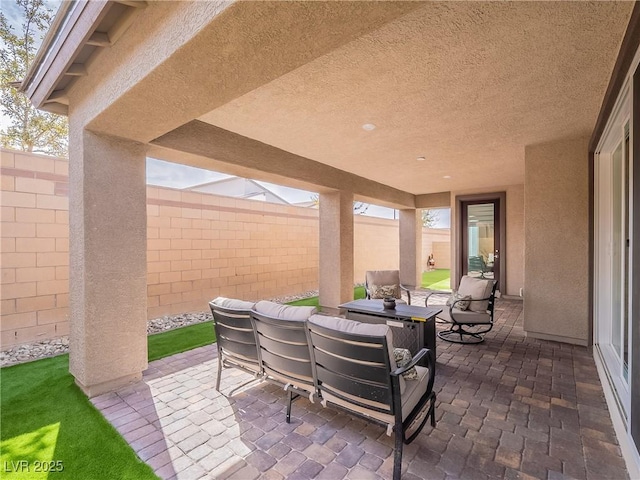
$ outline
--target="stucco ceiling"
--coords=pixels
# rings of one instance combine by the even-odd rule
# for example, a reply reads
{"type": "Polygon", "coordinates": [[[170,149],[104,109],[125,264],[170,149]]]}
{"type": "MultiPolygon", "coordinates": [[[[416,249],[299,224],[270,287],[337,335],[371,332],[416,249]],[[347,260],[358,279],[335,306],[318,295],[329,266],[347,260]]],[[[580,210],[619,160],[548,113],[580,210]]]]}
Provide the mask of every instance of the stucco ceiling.
{"type": "Polygon", "coordinates": [[[567,136],[592,132],[634,2],[591,2],[428,2],[424,6],[202,116],[200,120],[300,155],[415,194],[524,183],[524,146],[567,136]],[[361,125],[368,123],[376,124],[376,130],[364,131],[361,125]]]}

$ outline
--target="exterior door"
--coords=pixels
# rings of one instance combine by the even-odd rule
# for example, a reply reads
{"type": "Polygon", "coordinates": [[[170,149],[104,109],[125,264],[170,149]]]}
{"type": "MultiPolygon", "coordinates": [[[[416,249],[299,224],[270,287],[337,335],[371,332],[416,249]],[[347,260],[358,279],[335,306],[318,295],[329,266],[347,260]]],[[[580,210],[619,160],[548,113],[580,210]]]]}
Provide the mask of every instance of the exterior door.
{"type": "Polygon", "coordinates": [[[630,215],[631,211],[630,182],[631,159],[630,154],[630,122],[628,108],[621,110],[614,125],[609,131],[601,150],[596,156],[594,167],[595,177],[595,233],[594,328],[596,352],[600,355],[613,385],[623,416],[628,417],[630,410],[630,354],[631,350],[630,295],[631,264],[630,257],[630,215]]]}
{"type": "Polygon", "coordinates": [[[504,194],[498,194],[491,197],[486,197],[475,199],[462,199],[459,204],[461,241],[459,272],[460,276],[465,275],[496,280],[498,284],[498,290],[503,290],[504,259],[503,244],[504,233],[503,216],[503,204],[504,194]]]}

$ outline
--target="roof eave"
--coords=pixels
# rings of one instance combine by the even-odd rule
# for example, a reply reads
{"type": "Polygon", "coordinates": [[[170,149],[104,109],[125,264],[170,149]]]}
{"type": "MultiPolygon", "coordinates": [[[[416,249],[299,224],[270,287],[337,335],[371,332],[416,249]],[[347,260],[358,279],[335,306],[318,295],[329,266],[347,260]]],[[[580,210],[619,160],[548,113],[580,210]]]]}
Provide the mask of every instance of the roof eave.
{"type": "Polygon", "coordinates": [[[84,48],[110,47],[117,39],[113,33],[116,29],[118,36],[124,32],[132,20],[132,14],[140,7],[147,6],[145,1],[105,0],[79,1],[69,0],[63,2],[39,50],[20,87],[20,91],[24,92],[36,108],[62,114],[67,114],[69,101],[67,93],[76,78],[87,74],[85,65],[73,63],[84,48]],[[117,13],[120,19],[117,23],[117,29],[113,25],[110,31],[101,31],[101,23],[113,6],[118,4],[122,5],[123,11],[117,13]]]}

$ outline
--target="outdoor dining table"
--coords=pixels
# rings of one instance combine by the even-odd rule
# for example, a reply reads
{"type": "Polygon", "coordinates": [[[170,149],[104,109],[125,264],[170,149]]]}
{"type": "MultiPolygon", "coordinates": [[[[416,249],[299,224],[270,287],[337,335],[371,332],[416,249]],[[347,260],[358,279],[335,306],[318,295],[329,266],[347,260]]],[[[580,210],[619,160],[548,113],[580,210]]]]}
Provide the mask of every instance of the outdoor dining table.
{"type": "Polygon", "coordinates": [[[346,310],[346,318],[366,323],[386,324],[392,328],[395,347],[407,348],[413,356],[422,348],[429,348],[436,357],[436,339],[435,316],[443,310],[438,307],[422,307],[396,303],[395,309],[385,309],[381,300],[367,300],[363,299],[349,302],[339,305],[340,309],[346,310]]]}

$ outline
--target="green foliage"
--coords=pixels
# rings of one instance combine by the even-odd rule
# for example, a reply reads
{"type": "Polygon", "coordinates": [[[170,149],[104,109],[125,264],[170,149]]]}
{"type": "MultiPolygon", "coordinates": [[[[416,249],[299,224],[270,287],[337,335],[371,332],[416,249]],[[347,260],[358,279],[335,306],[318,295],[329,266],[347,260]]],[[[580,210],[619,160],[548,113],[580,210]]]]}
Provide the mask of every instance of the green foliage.
{"type": "Polygon", "coordinates": [[[19,84],[24,78],[36,54],[38,46],[53,19],[52,11],[47,8],[43,0],[15,0],[23,16],[23,22],[19,32],[15,32],[4,13],[0,13],[0,36],[2,43],[0,50],[0,83],[2,90],[0,97],[0,106],[4,115],[8,117],[11,124],[0,132],[0,142],[3,147],[64,157],[68,156],[68,126],[66,117],[36,110],[25,95],[18,91],[19,84]]]}
{"type": "Polygon", "coordinates": [[[432,210],[426,209],[422,211],[422,216],[423,226],[427,228],[432,228],[436,225],[439,218],[439,214],[438,210],[432,210]]]}
{"type": "MultiPolygon", "coordinates": [[[[358,201],[353,201],[353,213],[356,215],[363,215],[367,212],[370,205],[366,203],[358,201]]],[[[319,206],[320,200],[319,194],[314,194],[311,196],[311,200],[314,206],[315,207],[319,206]]]]}

